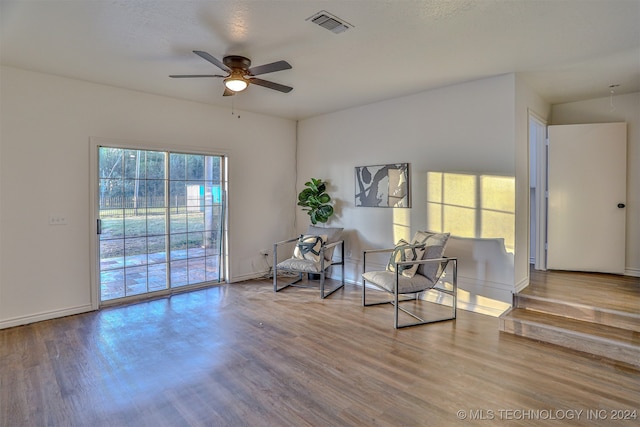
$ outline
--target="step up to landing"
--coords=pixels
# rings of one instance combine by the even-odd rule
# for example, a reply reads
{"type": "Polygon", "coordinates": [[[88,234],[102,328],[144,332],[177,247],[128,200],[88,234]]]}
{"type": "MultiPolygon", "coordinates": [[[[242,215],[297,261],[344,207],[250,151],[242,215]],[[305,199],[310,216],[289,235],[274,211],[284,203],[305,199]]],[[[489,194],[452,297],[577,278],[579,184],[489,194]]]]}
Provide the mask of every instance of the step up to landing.
{"type": "Polygon", "coordinates": [[[640,278],[601,273],[558,271],[549,270],[541,271],[532,268],[530,272],[530,285],[514,296],[514,307],[500,317],[500,330],[506,332],[584,352],[625,363],[640,370],[640,278]]]}
{"type": "Polygon", "coordinates": [[[620,308],[604,307],[591,305],[570,301],[563,301],[555,299],[523,294],[516,294],[514,302],[514,307],[537,311],[589,322],[640,332],[640,306],[634,311],[624,310],[620,308]]]}
{"type": "MultiPolygon", "coordinates": [[[[509,333],[565,347],[626,363],[640,368],[640,333],[637,329],[637,321],[632,314],[630,319],[623,318],[625,314],[613,313],[613,323],[622,327],[582,320],[565,316],[573,307],[566,308],[559,302],[551,304],[551,309],[558,310],[561,315],[535,310],[530,308],[516,307],[502,315],[500,319],[500,330],[509,333]],[[632,326],[627,329],[628,323],[632,326]]],[[[582,306],[580,311],[590,319],[593,314],[582,306]]]]}

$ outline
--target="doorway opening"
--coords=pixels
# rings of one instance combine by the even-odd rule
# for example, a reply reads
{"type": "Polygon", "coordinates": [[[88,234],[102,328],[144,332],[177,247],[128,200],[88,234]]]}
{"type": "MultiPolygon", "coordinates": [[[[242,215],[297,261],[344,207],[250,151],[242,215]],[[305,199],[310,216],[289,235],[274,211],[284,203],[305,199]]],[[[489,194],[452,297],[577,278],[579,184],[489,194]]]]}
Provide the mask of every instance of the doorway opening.
{"type": "Polygon", "coordinates": [[[546,122],[530,111],[529,116],[529,155],[530,209],[530,262],[536,270],[546,270],[547,224],[547,199],[548,195],[547,178],[548,151],[547,136],[547,126],[546,122]]]}

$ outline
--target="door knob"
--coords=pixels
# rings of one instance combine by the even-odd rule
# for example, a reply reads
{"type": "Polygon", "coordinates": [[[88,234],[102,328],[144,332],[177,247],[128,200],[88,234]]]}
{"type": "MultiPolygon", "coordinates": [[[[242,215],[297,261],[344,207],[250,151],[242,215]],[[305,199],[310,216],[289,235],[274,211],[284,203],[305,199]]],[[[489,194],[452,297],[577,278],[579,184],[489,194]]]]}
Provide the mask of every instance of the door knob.
{"type": "Polygon", "coordinates": [[[623,203],[618,203],[617,207],[623,209],[621,208],[625,208],[625,204],[623,203]]]}

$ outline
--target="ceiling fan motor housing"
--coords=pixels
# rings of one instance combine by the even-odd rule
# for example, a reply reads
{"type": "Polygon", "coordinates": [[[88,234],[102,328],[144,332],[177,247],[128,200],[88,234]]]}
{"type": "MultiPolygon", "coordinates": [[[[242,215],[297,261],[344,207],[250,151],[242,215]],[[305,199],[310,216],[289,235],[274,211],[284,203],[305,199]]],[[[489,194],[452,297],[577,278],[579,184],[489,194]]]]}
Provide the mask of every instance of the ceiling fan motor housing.
{"type": "Polygon", "coordinates": [[[242,56],[232,55],[223,57],[223,62],[228,68],[233,69],[239,69],[248,70],[252,62],[247,58],[242,56]]]}

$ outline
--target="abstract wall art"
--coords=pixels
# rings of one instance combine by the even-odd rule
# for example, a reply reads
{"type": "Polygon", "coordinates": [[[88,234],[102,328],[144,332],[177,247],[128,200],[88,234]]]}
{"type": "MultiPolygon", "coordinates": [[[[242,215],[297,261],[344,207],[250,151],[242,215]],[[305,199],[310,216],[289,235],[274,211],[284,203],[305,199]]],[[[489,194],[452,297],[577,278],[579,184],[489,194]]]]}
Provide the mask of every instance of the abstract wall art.
{"type": "Polygon", "coordinates": [[[392,164],[355,167],[355,207],[398,207],[407,208],[411,207],[410,200],[409,173],[409,163],[398,163],[392,164]]]}

